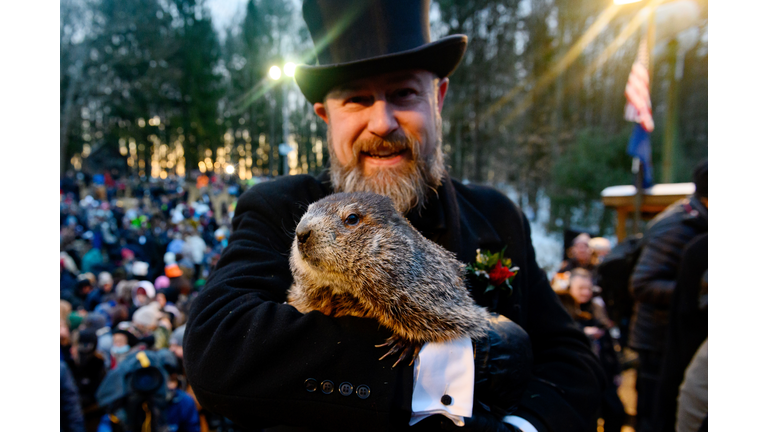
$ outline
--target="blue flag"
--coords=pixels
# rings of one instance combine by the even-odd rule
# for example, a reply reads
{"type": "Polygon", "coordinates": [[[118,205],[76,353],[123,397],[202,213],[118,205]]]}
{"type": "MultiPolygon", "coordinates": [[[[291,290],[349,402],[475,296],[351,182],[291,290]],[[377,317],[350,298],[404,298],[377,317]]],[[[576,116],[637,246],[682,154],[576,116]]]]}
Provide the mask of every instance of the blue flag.
{"type": "Polygon", "coordinates": [[[653,186],[652,166],[651,155],[651,145],[649,133],[639,124],[636,124],[634,128],[627,147],[627,153],[631,156],[639,158],[643,166],[643,177],[642,188],[648,188],[653,186]]]}

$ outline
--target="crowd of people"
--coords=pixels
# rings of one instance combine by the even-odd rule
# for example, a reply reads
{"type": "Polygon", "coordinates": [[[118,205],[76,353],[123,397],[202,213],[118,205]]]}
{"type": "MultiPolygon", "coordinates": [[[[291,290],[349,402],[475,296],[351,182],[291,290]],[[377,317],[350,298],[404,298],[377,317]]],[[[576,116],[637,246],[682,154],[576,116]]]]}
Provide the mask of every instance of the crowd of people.
{"type": "MultiPolygon", "coordinates": [[[[61,353],[61,430],[108,432],[130,423],[129,388],[117,389],[105,380],[107,373],[136,360],[139,353],[151,353],[162,374],[162,393],[156,409],[163,409],[157,419],[180,431],[238,430],[231,421],[201,408],[186,381],[182,359],[185,326],[191,301],[199,294],[228,240],[234,206],[243,186],[232,180],[201,174],[189,185],[179,178],[141,182],[134,178],[114,181],[108,173],[87,178],[69,173],[61,182],[60,243],[61,353]]],[[[609,381],[603,396],[600,413],[603,431],[618,432],[627,421],[627,413],[617,393],[624,368],[637,366],[637,430],[653,425],[666,430],[675,430],[677,399],[689,365],[706,362],[706,163],[695,195],[670,207],[649,225],[645,241],[632,250],[636,262],[625,286],[617,286],[604,270],[603,261],[627,257],[621,244],[612,252],[609,240],[584,233],[576,236],[551,284],[562,304],[589,339],[609,381]],[[628,290],[633,314],[626,314],[627,307],[616,301],[620,290],[628,290]],[[625,353],[639,353],[639,360],[629,363],[625,353]],[[656,294],[643,294],[650,286],[656,294]],[[675,254],[670,253],[670,244],[675,245],[675,254]],[[625,325],[632,319],[631,330],[625,325]]],[[[692,376],[687,406],[701,406],[700,390],[690,390],[698,381],[692,376]]],[[[706,427],[706,399],[703,412],[682,412],[706,427]]]]}
{"type": "Polygon", "coordinates": [[[225,419],[204,411],[196,402],[193,391],[186,383],[183,362],[183,338],[190,305],[198,294],[228,241],[231,215],[243,185],[216,175],[198,175],[196,183],[187,184],[180,178],[172,177],[144,182],[136,178],[113,179],[109,172],[91,176],[69,173],[61,180],[60,231],[60,297],[61,429],[75,431],[121,431],[132,419],[129,392],[138,393],[134,387],[142,385],[137,380],[133,388],[107,376],[130,377],[136,367],[157,366],[160,380],[159,397],[152,400],[158,413],[154,421],[165,423],[171,431],[233,430],[234,426],[225,419]]]}
{"type": "MultiPolygon", "coordinates": [[[[232,211],[243,186],[213,175],[200,174],[192,185],[176,177],[144,183],[135,178],[113,181],[108,173],[87,178],[69,173],[61,182],[60,242],[61,354],[61,430],[112,431],[117,423],[130,421],[128,409],[104,405],[112,390],[103,384],[106,374],[141,352],[166,353],[162,362],[164,397],[162,421],[180,431],[236,430],[236,426],[227,419],[205,411],[195,400],[193,389],[186,382],[182,360],[185,325],[191,302],[198,294],[228,241],[232,211]],[[126,419],[115,418],[112,412],[125,412],[126,419]]],[[[604,259],[627,254],[620,244],[612,256],[609,240],[583,233],[576,236],[551,284],[563,305],[590,340],[609,381],[601,406],[602,429],[618,432],[627,421],[627,413],[617,393],[624,368],[638,366],[638,430],[657,421],[658,427],[674,431],[678,392],[689,364],[706,360],[706,182],[697,186],[698,194],[672,206],[651,223],[646,236],[657,240],[652,247],[632,249],[640,266],[632,266],[631,284],[617,286],[604,270],[604,259]],[[617,299],[620,290],[631,290],[632,316],[617,299]],[[641,293],[646,286],[666,286],[652,298],[641,293]],[[639,362],[628,363],[626,353],[640,353],[639,362]],[[673,256],[664,245],[671,242],[677,247],[673,256]],[[654,313],[643,312],[644,308],[663,311],[654,313]],[[633,325],[629,332],[627,324],[631,317],[633,325]],[[630,341],[628,333],[636,333],[630,341]]],[[[698,412],[697,422],[707,425],[698,412]]]]}
{"type": "Polygon", "coordinates": [[[708,325],[707,310],[707,256],[708,164],[703,160],[694,170],[695,193],[671,205],[649,222],[643,236],[628,239],[613,250],[606,239],[582,233],[575,237],[559,270],[552,279],[551,284],[565,308],[588,337],[609,381],[603,396],[600,413],[603,431],[619,432],[628,421],[627,413],[617,392],[621,383],[623,370],[631,367],[637,369],[636,386],[637,397],[636,414],[633,422],[636,432],[665,431],[697,431],[707,429],[707,343],[708,325]]]}

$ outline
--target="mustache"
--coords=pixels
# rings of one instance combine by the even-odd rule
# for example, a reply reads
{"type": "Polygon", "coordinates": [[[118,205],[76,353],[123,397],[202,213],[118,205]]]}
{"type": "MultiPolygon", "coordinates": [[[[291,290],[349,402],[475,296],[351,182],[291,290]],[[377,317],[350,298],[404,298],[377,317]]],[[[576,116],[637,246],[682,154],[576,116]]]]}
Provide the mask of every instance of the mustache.
{"type": "Polygon", "coordinates": [[[418,148],[417,141],[413,138],[401,133],[383,138],[374,136],[374,137],[358,140],[353,143],[353,153],[355,161],[359,159],[360,153],[387,154],[392,154],[399,153],[409,149],[414,156],[418,156],[418,148]]]}

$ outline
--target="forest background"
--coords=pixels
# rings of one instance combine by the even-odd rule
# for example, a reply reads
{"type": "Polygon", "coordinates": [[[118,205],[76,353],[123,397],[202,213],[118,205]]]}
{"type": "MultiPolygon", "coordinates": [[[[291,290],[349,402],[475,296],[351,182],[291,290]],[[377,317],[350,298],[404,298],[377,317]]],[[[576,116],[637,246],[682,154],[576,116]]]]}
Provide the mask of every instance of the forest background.
{"type": "MultiPolygon", "coordinates": [[[[188,174],[199,170],[223,172],[227,165],[236,166],[235,175],[244,180],[263,176],[319,172],[328,159],[324,123],[316,117],[290,77],[269,78],[271,66],[283,67],[286,62],[314,64],[311,39],[303,21],[299,1],[246,0],[219,32],[213,23],[211,5],[204,0],[60,0],[60,165],[62,172],[72,169],[93,173],[107,169],[164,179],[169,173],[188,174]],[[279,143],[290,145],[290,154],[280,156],[279,143]]],[[[663,3],[655,0],[620,6],[606,0],[433,0],[431,14],[432,40],[458,32],[470,37],[464,61],[451,78],[450,91],[443,112],[444,148],[452,177],[509,189],[531,219],[558,233],[571,227],[588,227],[600,235],[612,235],[614,215],[600,204],[600,190],[611,185],[632,184],[631,159],[625,151],[633,124],[624,120],[624,87],[647,22],[647,3],[663,3]]],[[[652,60],[651,93],[656,130],[651,135],[656,182],[688,182],[695,163],[708,155],[708,2],[688,0],[699,9],[695,21],[683,31],[665,35],[661,22],[652,60]],[[662,142],[673,144],[665,168],[661,160],[662,142]]]]}

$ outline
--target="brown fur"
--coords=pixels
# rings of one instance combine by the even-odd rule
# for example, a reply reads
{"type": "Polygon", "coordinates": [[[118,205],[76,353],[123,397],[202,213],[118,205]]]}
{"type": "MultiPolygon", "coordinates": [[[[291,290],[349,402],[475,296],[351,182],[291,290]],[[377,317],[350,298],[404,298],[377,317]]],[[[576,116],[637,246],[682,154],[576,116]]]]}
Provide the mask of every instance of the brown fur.
{"type": "Polygon", "coordinates": [[[339,193],[327,197],[311,205],[297,227],[290,258],[294,281],[288,295],[288,302],[304,314],[315,309],[334,317],[346,315],[373,318],[394,332],[394,340],[406,346],[419,346],[427,342],[442,342],[465,336],[478,340],[485,334],[490,316],[487,310],[475,304],[464,284],[464,265],[449,252],[424,237],[403,217],[396,211],[388,198],[370,193],[339,193]],[[352,226],[344,222],[351,213],[359,215],[359,222],[352,226]],[[298,237],[311,232],[302,244],[298,237]]]}

